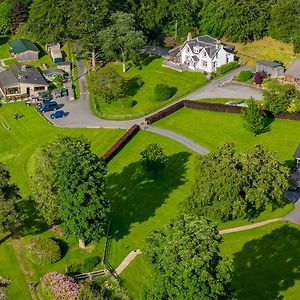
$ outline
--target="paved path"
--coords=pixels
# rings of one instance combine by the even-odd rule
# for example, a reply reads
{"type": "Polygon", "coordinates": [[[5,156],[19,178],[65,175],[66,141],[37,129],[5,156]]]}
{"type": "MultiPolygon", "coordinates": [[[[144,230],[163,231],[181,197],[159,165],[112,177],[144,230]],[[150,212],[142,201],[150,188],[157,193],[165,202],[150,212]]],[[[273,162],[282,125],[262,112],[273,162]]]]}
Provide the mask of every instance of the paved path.
{"type": "Polygon", "coordinates": [[[194,142],[187,138],[179,134],[172,132],[168,130],[156,127],[150,126],[146,126],[145,125],[144,130],[159,134],[167,137],[177,141],[178,142],[184,145],[188,148],[194,151],[199,154],[204,155],[208,154],[210,151],[207,149],[194,142]]]}
{"type": "Polygon", "coordinates": [[[138,250],[134,250],[129,253],[117,268],[113,271],[113,275],[120,275],[121,272],[134,260],[136,256],[142,253],[139,249],[138,250]]]}
{"type": "Polygon", "coordinates": [[[299,193],[289,191],[285,193],[285,197],[289,200],[295,204],[295,209],[288,214],[285,218],[285,220],[295,223],[299,224],[300,222],[300,197],[299,193]]]}

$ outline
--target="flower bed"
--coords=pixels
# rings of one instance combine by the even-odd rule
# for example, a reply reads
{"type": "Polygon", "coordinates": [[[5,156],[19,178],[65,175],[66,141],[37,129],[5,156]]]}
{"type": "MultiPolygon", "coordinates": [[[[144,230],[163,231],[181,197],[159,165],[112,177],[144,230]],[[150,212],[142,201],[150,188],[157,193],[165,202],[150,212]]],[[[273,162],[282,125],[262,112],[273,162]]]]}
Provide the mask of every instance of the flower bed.
{"type": "Polygon", "coordinates": [[[34,263],[40,265],[51,264],[56,262],[61,259],[61,253],[59,245],[53,240],[49,238],[40,237],[36,237],[32,239],[26,244],[26,253],[28,258],[34,263]]]}
{"type": "Polygon", "coordinates": [[[56,300],[78,300],[81,289],[81,285],[72,278],[66,275],[55,272],[51,272],[44,275],[41,280],[41,286],[43,293],[47,296],[55,299],[56,300]]]}

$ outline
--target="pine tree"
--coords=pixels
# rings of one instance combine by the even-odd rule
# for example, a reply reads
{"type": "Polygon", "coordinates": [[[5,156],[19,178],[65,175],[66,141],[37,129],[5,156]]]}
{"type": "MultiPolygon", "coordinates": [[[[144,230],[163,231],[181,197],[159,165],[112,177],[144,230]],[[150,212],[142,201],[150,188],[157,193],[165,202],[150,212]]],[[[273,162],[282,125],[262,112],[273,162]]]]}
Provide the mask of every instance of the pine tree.
{"type": "Polygon", "coordinates": [[[12,33],[16,33],[20,25],[26,21],[28,17],[28,10],[27,6],[23,3],[19,1],[17,1],[14,5],[11,10],[10,17],[10,24],[12,33]]]}

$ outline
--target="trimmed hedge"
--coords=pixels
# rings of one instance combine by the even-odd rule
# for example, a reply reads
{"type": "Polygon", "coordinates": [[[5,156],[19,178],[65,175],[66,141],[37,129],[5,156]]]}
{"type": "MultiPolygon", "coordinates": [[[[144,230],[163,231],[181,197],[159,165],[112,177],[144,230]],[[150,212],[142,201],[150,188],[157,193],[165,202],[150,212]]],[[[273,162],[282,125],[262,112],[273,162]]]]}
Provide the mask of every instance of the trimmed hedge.
{"type": "Polygon", "coordinates": [[[275,118],[283,119],[296,120],[300,120],[300,113],[295,112],[293,113],[283,112],[281,113],[275,114],[275,118]]]}
{"type": "Polygon", "coordinates": [[[253,73],[250,71],[248,71],[244,70],[246,71],[241,71],[239,75],[236,77],[236,81],[237,80],[241,82],[246,82],[252,78],[253,77],[253,73]]]}
{"type": "Polygon", "coordinates": [[[140,126],[136,124],[129,129],[127,131],[111,148],[111,149],[104,154],[102,158],[105,162],[108,162],[121,151],[126,144],[140,131],[140,126]]]}
{"type": "Polygon", "coordinates": [[[169,115],[184,107],[184,100],[182,100],[156,113],[146,118],[145,117],[145,122],[150,125],[150,124],[154,123],[163,118],[164,118],[169,115]]]}
{"type": "Polygon", "coordinates": [[[28,241],[26,245],[26,253],[28,258],[34,263],[40,265],[52,264],[60,260],[61,258],[61,251],[59,245],[53,240],[49,238],[41,237],[35,237],[28,241]]]}
{"type": "Polygon", "coordinates": [[[239,67],[239,63],[235,61],[233,62],[231,62],[223,65],[217,68],[216,73],[219,74],[224,74],[229,72],[233,70],[238,68],[239,67]]]}
{"type": "Polygon", "coordinates": [[[192,101],[184,101],[184,106],[188,108],[203,110],[207,110],[219,112],[237,113],[241,113],[245,108],[237,106],[226,105],[222,104],[214,103],[198,102],[192,101]]]}

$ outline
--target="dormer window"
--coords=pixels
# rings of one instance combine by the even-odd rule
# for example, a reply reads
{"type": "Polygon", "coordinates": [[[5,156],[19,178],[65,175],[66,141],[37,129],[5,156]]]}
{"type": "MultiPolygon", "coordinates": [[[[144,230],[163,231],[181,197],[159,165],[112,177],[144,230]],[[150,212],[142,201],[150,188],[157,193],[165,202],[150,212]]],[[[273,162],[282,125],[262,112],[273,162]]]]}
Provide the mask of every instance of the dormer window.
{"type": "Polygon", "coordinates": [[[197,54],[200,52],[200,48],[198,46],[194,46],[196,47],[193,47],[193,52],[197,54]]]}
{"type": "Polygon", "coordinates": [[[203,55],[203,57],[207,57],[207,54],[204,50],[203,55]]]}

